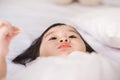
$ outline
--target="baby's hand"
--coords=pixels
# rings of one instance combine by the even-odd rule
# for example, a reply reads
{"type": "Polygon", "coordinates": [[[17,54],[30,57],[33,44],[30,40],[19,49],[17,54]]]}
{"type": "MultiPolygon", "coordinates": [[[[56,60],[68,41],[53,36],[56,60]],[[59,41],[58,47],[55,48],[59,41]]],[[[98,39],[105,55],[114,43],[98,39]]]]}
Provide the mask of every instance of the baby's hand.
{"type": "Polygon", "coordinates": [[[9,48],[9,44],[12,38],[17,35],[20,31],[20,29],[10,24],[9,22],[5,21],[1,20],[3,21],[0,21],[0,56],[6,56],[6,55],[8,52],[9,48]]]}

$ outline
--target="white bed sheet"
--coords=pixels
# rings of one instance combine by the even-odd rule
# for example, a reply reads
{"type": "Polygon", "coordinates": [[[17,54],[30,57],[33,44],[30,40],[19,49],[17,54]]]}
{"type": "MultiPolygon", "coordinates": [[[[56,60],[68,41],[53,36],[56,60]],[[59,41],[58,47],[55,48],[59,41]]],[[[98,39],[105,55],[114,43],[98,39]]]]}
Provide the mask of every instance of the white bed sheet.
{"type": "MultiPolygon", "coordinates": [[[[74,15],[84,13],[91,10],[105,8],[111,7],[109,6],[99,6],[93,7],[85,6],[79,5],[81,4],[74,3],[70,5],[57,5],[51,2],[50,1],[50,0],[29,0],[1,0],[0,3],[0,19],[4,19],[9,21],[13,24],[21,28],[21,32],[18,36],[14,38],[10,46],[10,51],[7,57],[8,73],[8,78],[14,74],[15,74],[23,70],[24,68],[24,66],[18,65],[11,63],[11,60],[16,56],[21,53],[24,49],[28,47],[33,40],[37,37],[49,26],[54,23],[59,22],[63,22],[68,23],[72,25],[73,24],[69,22],[69,18],[72,16],[73,17],[74,15]]],[[[120,62],[120,53],[119,55],[120,51],[115,49],[110,48],[104,45],[97,41],[91,36],[81,31],[81,33],[90,45],[98,52],[103,53],[103,55],[105,55],[115,60],[120,62]]]]}

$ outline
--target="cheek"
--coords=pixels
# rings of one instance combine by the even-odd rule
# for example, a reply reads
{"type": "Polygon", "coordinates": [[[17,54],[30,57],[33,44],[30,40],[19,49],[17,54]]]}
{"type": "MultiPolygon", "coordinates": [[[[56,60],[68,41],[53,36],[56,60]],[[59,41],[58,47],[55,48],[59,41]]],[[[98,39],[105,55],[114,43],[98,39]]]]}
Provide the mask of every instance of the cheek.
{"type": "Polygon", "coordinates": [[[46,44],[47,46],[46,42],[43,41],[41,44],[39,51],[40,56],[46,55],[45,54],[47,50],[45,49],[47,49],[46,44]]]}
{"type": "Polygon", "coordinates": [[[43,56],[48,56],[53,54],[55,50],[56,46],[55,48],[55,43],[50,43],[52,42],[48,43],[50,42],[43,42],[41,45],[40,51],[40,55],[43,56]]]}
{"type": "Polygon", "coordinates": [[[85,43],[81,40],[77,40],[76,42],[75,40],[75,48],[82,51],[86,51],[85,43]]]}

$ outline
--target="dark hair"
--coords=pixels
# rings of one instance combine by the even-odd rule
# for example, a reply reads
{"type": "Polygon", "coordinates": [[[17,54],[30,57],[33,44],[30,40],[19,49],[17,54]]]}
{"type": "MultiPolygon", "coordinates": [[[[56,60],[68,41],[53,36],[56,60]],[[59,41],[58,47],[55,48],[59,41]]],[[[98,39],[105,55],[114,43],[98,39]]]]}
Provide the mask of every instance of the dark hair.
{"type": "MultiPolygon", "coordinates": [[[[52,28],[57,26],[67,25],[63,23],[57,23],[50,26],[50,27],[47,28],[42,34],[43,34],[32,42],[32,44],[30,46],[30,47],[25,50],[25,51],[23,51],[23,53],[17,56],[15,59],[12,60],[12,62],[17,63],[18,64],[26,65],[26,63],[33,61],[34,60],[39,56],[39,51],[42,41],[43,37],[46,32],[48,32],[52,28]]],[[[80,36],[83,40],[86,46],[86,50],[87,52],[92,52],[92,51],[95,51],[87,44],[87,42],[85,41],[80,34],[79,34],[80,36]]],[[[77,30],[76,31],[77,31],[77,30]]],[[[79,33],[79,32],[78,32],[79,33]]]]}

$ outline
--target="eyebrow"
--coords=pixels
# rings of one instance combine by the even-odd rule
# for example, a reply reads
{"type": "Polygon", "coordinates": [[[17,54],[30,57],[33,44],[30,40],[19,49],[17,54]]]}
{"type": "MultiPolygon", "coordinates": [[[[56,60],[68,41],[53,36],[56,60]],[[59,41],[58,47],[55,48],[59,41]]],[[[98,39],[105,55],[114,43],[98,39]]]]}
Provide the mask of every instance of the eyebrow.
{"type": "MultiPolygon", "coordinates": [[[[79,35],[79,34],[75,29],[73,30],[72,31],[71,29],[67,31],[73,32],[79,35]]],[[[50,35],[54,33],[54,31],[51,32],[45,35],[45,38],[50,35]]]]}
{"type": "Polygon", "coordinates": [[[54,31],[52,32],[51,32],[45,35],[45,38],[51,34],[55,32],[54,31]]]}

